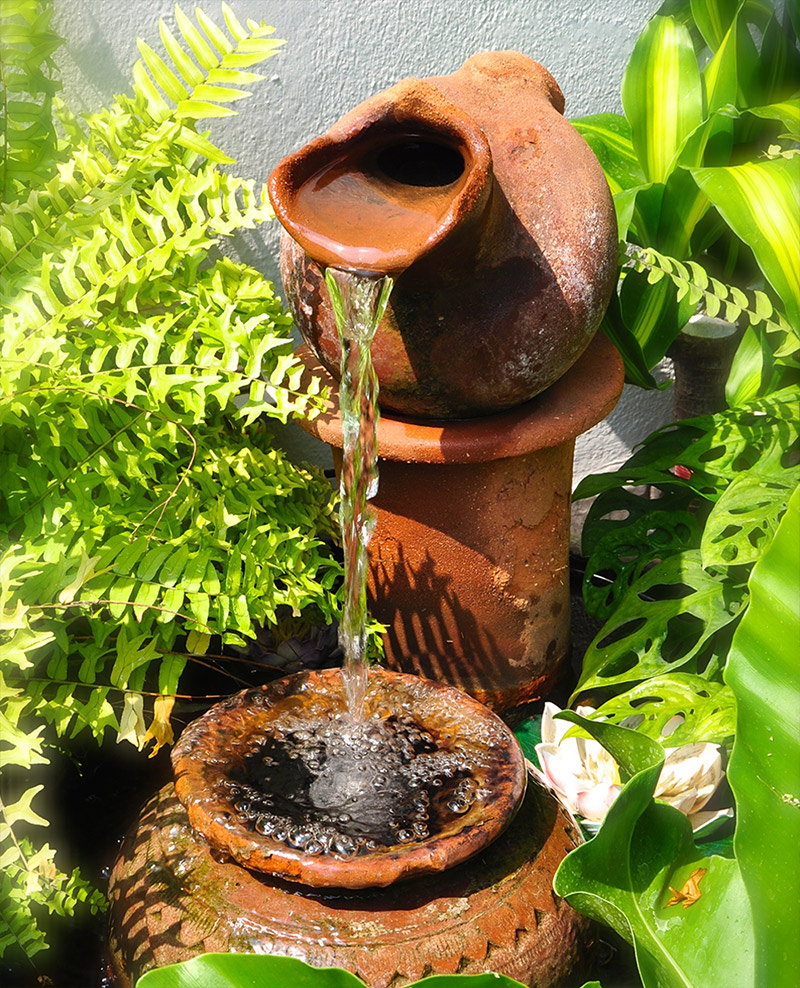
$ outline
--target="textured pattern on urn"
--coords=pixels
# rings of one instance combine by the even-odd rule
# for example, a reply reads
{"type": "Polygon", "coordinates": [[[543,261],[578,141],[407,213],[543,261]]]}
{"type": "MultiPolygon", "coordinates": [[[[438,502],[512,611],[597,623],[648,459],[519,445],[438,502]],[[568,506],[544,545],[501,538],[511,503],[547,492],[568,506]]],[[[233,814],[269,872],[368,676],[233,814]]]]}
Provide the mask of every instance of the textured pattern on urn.
{"type": "Polygon", "coordinates": [[[298,886],[254,874],[231,862],[194,834],[172,786],[167,786],[145,806],[138,824],[124,840],[109,883],[111,960],[121,988],[130,988],[145,971],[209,952],[254,952],[296,956],[317,967],[340,966],[357,974],[372,988],[398,988],[432,974],[498,972],[539,988],[582,983],[592,956],[593,926],[552,892],[551,883],[558,864],[581,840],[576,826],[552,795],[531,780],[523,806],[508,831],[478,857],[442,874],[356,895],[338,890],[299,891],[298,886]]]}

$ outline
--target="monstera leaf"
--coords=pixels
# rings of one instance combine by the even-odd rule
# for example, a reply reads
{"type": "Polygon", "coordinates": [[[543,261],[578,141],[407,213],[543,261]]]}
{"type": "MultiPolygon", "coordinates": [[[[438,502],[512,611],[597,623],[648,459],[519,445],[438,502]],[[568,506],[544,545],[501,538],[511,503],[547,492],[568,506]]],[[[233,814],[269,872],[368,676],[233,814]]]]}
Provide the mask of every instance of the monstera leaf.
{"type": "Polygon", "coordinates": [[[733,479],[710,513],[703,531],[701,546],[702,561],[704,566],[754,563],[772,539],[785,510],[790,495],[800,481],[800,468],[794,467],[778,473],[763,474],[757,470],[746,471],[733,479]]]}
{"type": "Polygon", "coordinates": [[[729,577],[724,583],[718,570],[702,568],[698,549],[670,556],[640,575],[624,595],[610,618],[585,653],[581,677],[572,697],[589,690],[633,682],[678,671],[700,674],[710,677],[719,672],[719,657],[727,651],[723,635],[730,632],[747,599],[744,577],[739,582],[729,577]]]}
{"type": "MultiPolygon", "coordinates": [[[[637,732],[670,747],[675,747],[700,742],[724,743],[734,737],[736,721],[736,708],[732,690],[725,685],[695,675],[684,673],[672,673],[667,676],[651,678],[608,700],[600,706],[592,716],[593,720],[635,728],[637,732]],[[681,718],[679,725],[674,728],[674,718],[681,718]]],[[[566,736],[584,734],[578,727],[572,727],[566,736]]]]}
{"type": "MultiPolygon", "coordinates": [[[[150,971],[137,981],[136,988],[288,988],[364,988],[364,981],[352,974],[339,968],[315,968],[295,958],[246,954],[206,954],[185,962],[150,971]]],[[[451,975],[433,976],[408,986],[408,988],[525,988],[520,983],[503,975],[488,973],[476,975],[451,975]]]]}

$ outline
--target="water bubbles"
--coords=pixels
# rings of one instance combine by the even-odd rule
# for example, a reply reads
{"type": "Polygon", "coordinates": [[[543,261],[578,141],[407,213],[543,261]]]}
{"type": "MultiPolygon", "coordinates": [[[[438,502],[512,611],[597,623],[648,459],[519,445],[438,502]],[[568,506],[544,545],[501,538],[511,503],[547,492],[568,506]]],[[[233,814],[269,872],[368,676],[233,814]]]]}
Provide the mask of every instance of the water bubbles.
{"type": "Polygon", "coordinates": [[[376,849],[429,840],[444,828],[453,816],[465,813],[480,795],[468,754],[456,746],[445,746],[406,713],[385,715],[358,722],[338,713],[331,719],[325,710],[315,722],[285,726],[279,735],[257,737],[244,757],[244,768],[230,773],[224,785],[229,802],[240,824],[265,837],[311,855],[328,855],[345,859],[376,849]]]}

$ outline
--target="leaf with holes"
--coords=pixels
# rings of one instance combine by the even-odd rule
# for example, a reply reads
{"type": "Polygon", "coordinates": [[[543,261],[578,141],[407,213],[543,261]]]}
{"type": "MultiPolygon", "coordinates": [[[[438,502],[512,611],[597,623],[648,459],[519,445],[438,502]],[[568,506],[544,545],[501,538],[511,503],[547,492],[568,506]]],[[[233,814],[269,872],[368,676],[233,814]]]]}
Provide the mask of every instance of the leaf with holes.
{"type": "Polygon", "coordinates": [[[664,491],[662,498],[651,500],[648,491],[640,494],[623,489],[609,490],[600,495],[589,510],[584,527],[583,551],[587,561],[583,592],[586,609],[594,617],[605,619],[612,613],[622,596],[648,566],[673,554],[699,546],[708,503],[688,488],[672,488],[664,491]]]}
{"type": "Polygon", "coordinates": [[[727,639],[746,602],[746,576],[738,583],[728,572],[726,582],[722,581],[719,574],[702,568],[698,549],[672,555],[641,575],[623,596],[611,619],[606,623],[585,654],[581,676],[573,697],[589,690],[636,682],[678,670],[711,676],[718,671],[721,659],[727,653],[727,639]]]}
{"type": "Polygon", "coordinates": [[[616,472],[586,477],[575,490],[574,499],[593,496],[614,488],[642,485],[675,485],[687,487],[714,502],[740,472],[758,466],[759,471],[779,473],[790,465],[792,452],[800,442],[800,389],[788,387],[770,395],[756,399],[733,409],[668,425],[650,435],[628,461],[616,472]]]}
{"type": "MultiPolygon", "coordinates": [[[[727,686],[692,674],[676,672],[666,676],[657,676],[636,685],[600,705],[590,719],[618,725],[623,724],[668,747],[676,747],[697,742],[726,743],[734,736],[736,724],[736,705],[732,691],[727,686]],[[665,735],[664,728],[676,717],[683,718],[676,728],[665,735]]],[[[567,734],[587,736],[582,729],[573,726],[567,734]]]]}
{"type": "Polygon", "coordinates": [[[773,538],[792,493],[800,482],[800,467],[794,467],[779,473],[762,474],[757,470],[747,471],[734,478],[710,513],[702,536],[701,549],[703,566],[752,564],[759,558],[773,538]]]}

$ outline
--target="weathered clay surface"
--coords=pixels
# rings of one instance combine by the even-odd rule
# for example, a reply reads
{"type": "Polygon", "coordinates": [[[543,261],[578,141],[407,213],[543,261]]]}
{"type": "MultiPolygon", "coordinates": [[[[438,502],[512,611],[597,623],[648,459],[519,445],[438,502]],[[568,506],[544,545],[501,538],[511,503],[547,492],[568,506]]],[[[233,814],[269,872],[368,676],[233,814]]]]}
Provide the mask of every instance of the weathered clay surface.
{"type": "MultiPolygon", "coordinates": [[[[623,369],[618,353],[600,334],[572,368],[545,393],[511,411],[466,421],[428,422],[384,415],[379,424],[380,485],[373,503],[379,516],[369,549],[371,613],[389,627],[384,644],[390,666],[456,685],[503,714],[549,694],[561,672],[569,645],[569,514],[574,438],[611,412],[623,387],[623,369]]],[[[341,424],[334,401],[329,412],[302,427],[335,447],[341,445],[341,424]]],[[[300,354],[314,373],[325,374],[306,348],[300,354]]]]}
{"type": "Polygon", "coordinates": [[[355,888],[382,886],[420,874],[439,872],[482,850],[508,826],[525,792],[525,761],[514,735],[493,712],[452,687],[375,667],[370,671],[365,702],[366,717],[385,720],[399,710],[406,709],[442,750],[461,751],[469,758],[480,797],[463,814],[452,817],[444,829],[424,840],[360,851],[355,857],[343,858],[331,854],[313,855],[259,833],[237,817],[221,783],[241,771],[245,758],[290,717],[310,726],[348,709],[339,668],[298,673],[257,689],[246,690],[217,705],[187,727],[172,752],[176,792],[187,809],[192,826],[212,844],[252,870],[265,871],[307,885],[355,888]]]}
{"type": "Polygon", "coordinates": [[[380,406],[405,414],[439,418],[470,417],[512,407],[543,391],[572,365],[591,339],[605,310],[616,272],[616,224],[611,196],[599,164],[581,137],[562,116],[563,96],[546,69],[515,51],[474,55],[457,73],[428,80],[406,80],[353,110],[328,132],[279,164],[270,179],[270,194],[279,219],[293,237],[283,237],[281,267],[285,291],[298,327],[328,370],[338,377],[339,343],[321,268],[327,265],[394,273],[397,282],[373,344],[373,359],[381,387],[380,406]],[[448,186],[405,184],[386,176],[380,165],[380,151],[420,138],[462,155],[464,172],[448,186]],[[299,190],[329,162],[351,171],[355,186],[342,195],[340,209],[329,204],[315,221],[312,210],[298,206],[299,190]],[[421,224],[405,222],[416,211],[421,224]]]}
{"type": "Polygon", "coordinates": [[[185,810],[169,785],[148,803],[136,825],[123,842],[109,884],[112,961],[122,988],[131,988],[142,972],[208,952],[258,952],[298,957],[317,967],[340,966],[359,975],[372,988],[397,988],[431,974],[497,972],[539,988],[582,983],[594,942],[592,926],[551,891],[552,876],[563,857],[581,841],[574,825],[555,799],[531,779],[523,805],[510,829],[478,857],[440,875],[358,893],[335,890],[314,890],[251,873],[213,850],[191,830],[185,810]]]}

